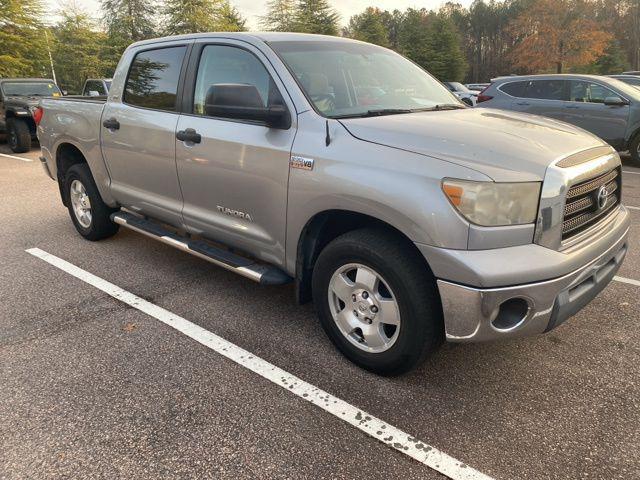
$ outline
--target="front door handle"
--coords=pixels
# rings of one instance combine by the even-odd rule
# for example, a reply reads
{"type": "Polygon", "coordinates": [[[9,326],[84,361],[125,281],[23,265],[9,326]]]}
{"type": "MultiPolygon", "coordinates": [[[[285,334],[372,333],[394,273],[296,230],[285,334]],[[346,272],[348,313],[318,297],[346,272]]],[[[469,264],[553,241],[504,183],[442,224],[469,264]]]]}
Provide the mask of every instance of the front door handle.
{"type": "Polygon", "coordinates": [[[522,106],[528,106],[531,104],[528,102],[516,102],[517,105],[522,106]]]}
{"type": "Polygon", "coordinates": [[[103,126],[108,129],[111,130],[117,130],[120,128],[120,124],[117,120],[117,119],[112,117],[103,121],[103,126]]]}
{"type": "Polygon", "coordinates": [[[196,130],[192,128],[187,128],[187,129],[176,132],[176,138],[181,141],[185,142],[196,143],[201,143],[202,138],[200,134],[196,132],[196,130]]]}

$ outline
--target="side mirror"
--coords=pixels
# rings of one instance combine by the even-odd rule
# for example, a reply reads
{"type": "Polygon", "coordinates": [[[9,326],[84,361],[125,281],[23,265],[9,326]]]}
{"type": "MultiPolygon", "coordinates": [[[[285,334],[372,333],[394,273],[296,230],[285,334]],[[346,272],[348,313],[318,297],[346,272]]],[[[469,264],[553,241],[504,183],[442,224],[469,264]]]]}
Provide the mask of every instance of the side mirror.
{"type": "Polygon", "coordinates": [[[62,90],[61,92],[63,96],[67,96],[68,95],[68,91],[66,90],[62,90]]]}
{"type": "Polygon", "coordinates": [[[98,91],[92,90],[91,89],[88,93],[88,96],[92,97],[96,97],[100,95],[98,91]]]}
{"type": "Polygon", "coordinates": [[[291,125],[291,119],[287,108],[283,105],[274,105],[266,107],[255,85],[239,84],[215,84],[210,87],[207,93],[205,103],[205,112],[206,116],[260,121],[273,128],[289,129],[291,125]]]}
{"type": "Polygon", "coordinates": [[[609,106],[624,106],[629,104],[629,102],[628,101],[617,96],[609,96],[611,97],[606,97],[604,100],[604,105],[609,106]]]}

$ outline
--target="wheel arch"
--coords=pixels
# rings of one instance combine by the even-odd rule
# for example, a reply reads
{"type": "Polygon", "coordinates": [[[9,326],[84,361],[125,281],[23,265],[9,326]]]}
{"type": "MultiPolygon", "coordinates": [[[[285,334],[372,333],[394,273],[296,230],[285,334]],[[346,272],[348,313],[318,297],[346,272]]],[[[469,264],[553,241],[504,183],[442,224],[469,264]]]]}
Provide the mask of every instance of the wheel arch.
{"type": "Polygon", "coordinates": [[[68,142],[62,142],[57,146],[55,155],[56,173],[59,188],[62,201],[65,206],[68,206],[68,200],[67,196],[64,192],[64,180],[67,172],[72,165],[81,164],[88,164],[86,157],[78,147],[72,143],[68,142]]]}
{"type": "Polygon", "coordinates": [[[304,226],[298,239],[296,254],[295,293],[297,302],[303,304],[311,301],[311,277],[315,263],[322,249],[337,237],[351,231],[366,228],[383,230],[391,233],[410,250],[414,252],[419,261],[424,263],[424,267],[430,270],[428,263],[411,239],[399,229],[389,223],[370,215],[350,210],[330,209],[316,213],[304,226]]]}

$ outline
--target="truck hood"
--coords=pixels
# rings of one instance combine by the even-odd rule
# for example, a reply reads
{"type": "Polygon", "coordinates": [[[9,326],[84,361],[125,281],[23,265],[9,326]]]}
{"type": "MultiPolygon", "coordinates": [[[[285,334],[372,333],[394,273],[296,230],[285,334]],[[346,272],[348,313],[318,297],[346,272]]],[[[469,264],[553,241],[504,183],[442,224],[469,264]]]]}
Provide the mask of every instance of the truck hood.
{"type": "Polygon", "coordinates": [[[448,161],[473,169],[497,181],[542,181],[549,164],[558,159],[574,153],[607,144],[597,137],[581,129],[559,121],[538,116],[491,109],[468,109],[422,112],[365,118],[343,119],[339,120],[353,136],[361,140],[404,150],[448,161]]]}

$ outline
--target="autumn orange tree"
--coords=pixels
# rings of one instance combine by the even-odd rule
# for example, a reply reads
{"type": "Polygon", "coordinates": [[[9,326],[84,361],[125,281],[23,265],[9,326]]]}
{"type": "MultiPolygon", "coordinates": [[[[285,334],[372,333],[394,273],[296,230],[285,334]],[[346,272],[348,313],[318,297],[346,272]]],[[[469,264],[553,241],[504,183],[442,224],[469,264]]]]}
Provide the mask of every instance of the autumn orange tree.
{"type": "Polygon", "coordinates": [[[593,19],[593,8],[594,2],[586,0],[536,0],[511,22],[510,29],[519,40],[511,52],[512,61],[515,67],[528,71],[541,71],[555,67],[557,73],[561,73],[565,67],[569,67],[588,64],[603,54],[612,37],[604,28],[602,24],[593,19]]]}

